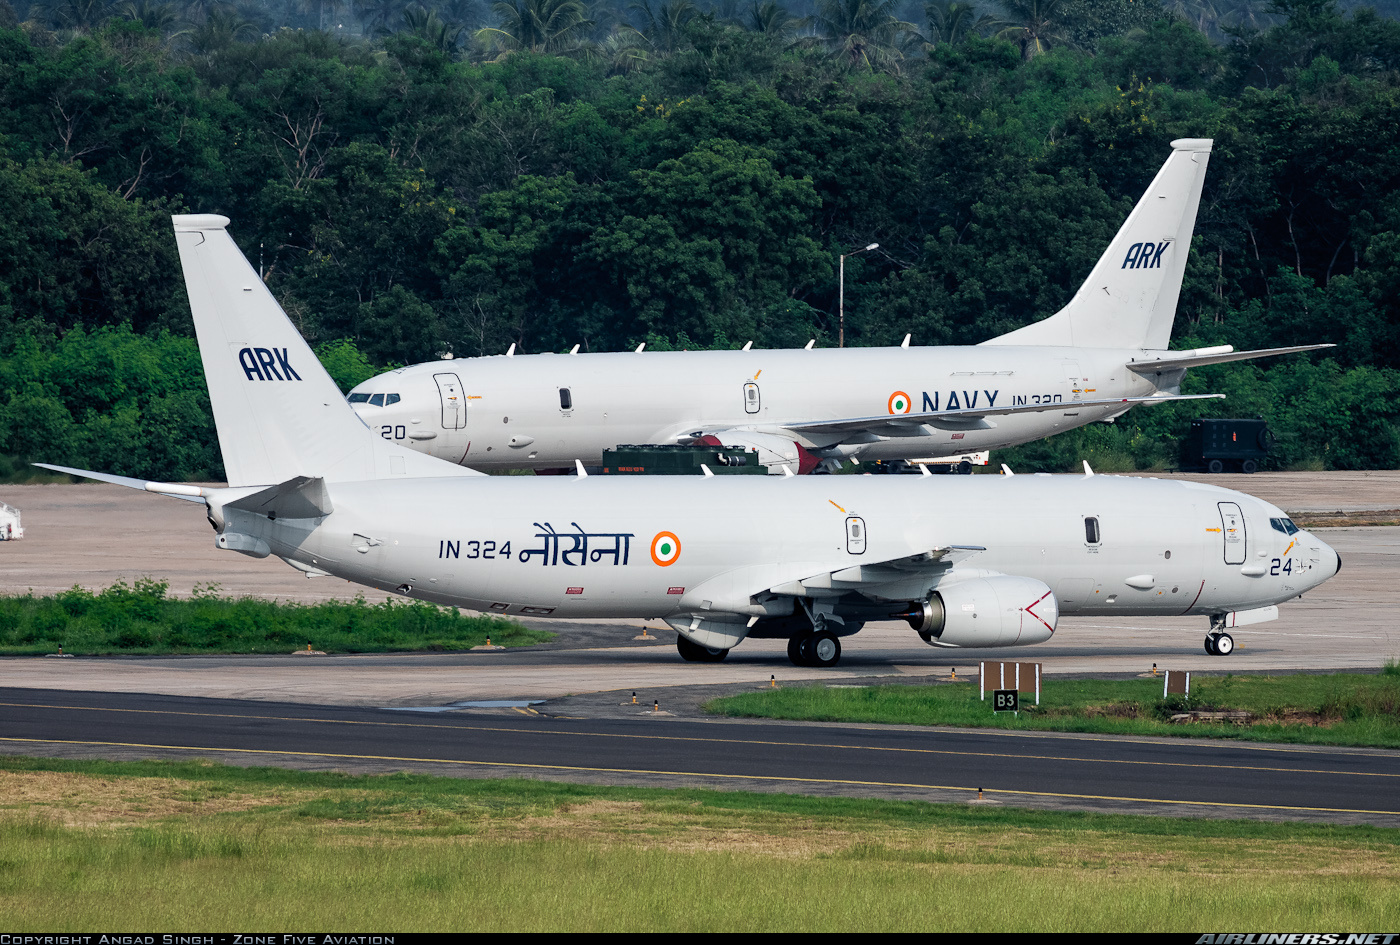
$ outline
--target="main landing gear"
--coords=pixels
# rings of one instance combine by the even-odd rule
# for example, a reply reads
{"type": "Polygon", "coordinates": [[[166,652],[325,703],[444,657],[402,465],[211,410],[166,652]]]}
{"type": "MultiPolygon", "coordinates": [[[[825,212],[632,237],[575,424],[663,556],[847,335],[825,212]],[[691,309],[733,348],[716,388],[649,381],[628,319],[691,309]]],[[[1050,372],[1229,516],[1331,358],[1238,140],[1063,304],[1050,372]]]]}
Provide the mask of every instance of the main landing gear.
{"type": "Polygon", "coordinates": [[[684,660],[692,662],[721,662],[727,657],[730,651],[729,649],[715,649],[701,646],[678,634],[677,639],[677,648],[680,655],[684,660]]]}
{"type": "Polygon", "coordinates": [[[836,665],[840,658],[841,648],[838,638],[829,631],[823,630],[819,632],[805,633],[790,639],[788,645],[788,657],[794,665],[812,667],[828,667],[836,665]]]}
{"type": "MultiPolygon", "coordinates": [[[[841,646],[836,634],[828,628],[828,621],[832,619],[828,613],[815,608],[803,600],[802,604],[812,627],[795,633],[790,639],[788,645],[788,656],[793,665],[811,667],[830,667],[838,664],[841,654],[841,646]]],[[[840,618],[834,618],[838,623],[840,618]]]]}
{"type": "Polygon", "coordinates": [[[1234,650],[1234,641],[1230,634],[1223,632],[1211,632],[1205,639],[1204,645],[1207,653],[1211,655],[1226,656],[1234,650]]]}

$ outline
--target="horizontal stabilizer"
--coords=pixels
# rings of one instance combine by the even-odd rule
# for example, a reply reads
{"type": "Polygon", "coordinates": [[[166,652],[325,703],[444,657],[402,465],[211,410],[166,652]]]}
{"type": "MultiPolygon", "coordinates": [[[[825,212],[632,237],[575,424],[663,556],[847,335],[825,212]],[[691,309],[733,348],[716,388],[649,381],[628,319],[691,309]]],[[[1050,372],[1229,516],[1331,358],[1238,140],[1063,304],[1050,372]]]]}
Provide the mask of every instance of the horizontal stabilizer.
{"type": "Polygon", "coordinates": [[[299,476],[274,486],[225,504],[224,508],[233,508],[265,515],[274,518],[315,518],[328,515],[334,510],[323,479],[299,476]]]}
{"type": "Polygon", "coordinates": [[[130,488],[197,502],[204,502],[206,491],[200,487],[187,484],[150,481],[44,463],[33,463],[34,466],[75,476],[118,485],[130,488]]]}
{"type": "Polygon", "coordinates": [[[1084,408],[1127,407],[1142,403],[1159,403],[1183,400],[1223,398],[1222,394],[1173,395],[1160,394],[1137,397],[1070,401],[991,408],[987,407],[887,415],[828,421],[814,421],[782,424],[786,430],[802,434],[868,433],[889,436],[925,435],[922,426],[941,427],[945,425],[953,429],[975,429],[977,421],[992,417],[1052,411],[1076,411],[1084,408]]]}
{"type": "Polygon", "coordinates": [[[1147,351],[1143,359],[1136,359],[1126,366],[1138,374],[1144,374],[1184,369],[1193,367],[1317,350],[1334,347],[1333,343],[1238,351],[1230,350],[1230,346],[1223,346],[1219,349],[1198,349],[1194,351],[1147,351]]]}

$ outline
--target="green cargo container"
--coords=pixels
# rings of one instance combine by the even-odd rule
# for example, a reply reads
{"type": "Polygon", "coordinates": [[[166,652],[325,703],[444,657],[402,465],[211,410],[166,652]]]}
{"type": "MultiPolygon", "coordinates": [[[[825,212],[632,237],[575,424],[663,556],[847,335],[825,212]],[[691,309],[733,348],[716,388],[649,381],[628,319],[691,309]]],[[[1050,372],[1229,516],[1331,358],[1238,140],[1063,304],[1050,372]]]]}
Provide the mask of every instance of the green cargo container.
{"type": "Polygon", "coordinates": [[[704,445],[620,445],[614,449],[604,451],[602,473],[607,474],[640,475],[703,475],[702,464],[708,467],[714,475],[735,474],[766,475],[768,469],[759,463],[757,451],[704,445]]]}

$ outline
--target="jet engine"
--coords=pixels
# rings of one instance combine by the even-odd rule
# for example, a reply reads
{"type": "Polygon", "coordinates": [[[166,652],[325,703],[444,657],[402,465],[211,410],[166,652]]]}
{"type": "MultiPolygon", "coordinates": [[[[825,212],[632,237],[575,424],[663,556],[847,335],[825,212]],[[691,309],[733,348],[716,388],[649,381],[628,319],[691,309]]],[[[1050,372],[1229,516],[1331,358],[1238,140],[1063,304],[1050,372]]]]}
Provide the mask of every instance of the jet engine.
{"type": "Polygon", "coordinates": [[[820,459],[791,438],[769,433],[727,430],[717,434],[708,434],[698,437],[692,441],[713,446],[737,447],[757,450],[760,463],[769,469],[770,473],[781,472],[781,466],[791,466],[796,474],[806,474],[819,465],[820,459]]]}
{"type": "Polygon", "coordinates": [[[1059,616],[1058,603],[1050,588],[1040,580],[1008,575],[972,578],[937,587],[927,599],[915,603],[907,613],[900,614],[926,643],[936,646],[967,647],[995,647],[1041,643],[1051,639],[1059,616]]]}

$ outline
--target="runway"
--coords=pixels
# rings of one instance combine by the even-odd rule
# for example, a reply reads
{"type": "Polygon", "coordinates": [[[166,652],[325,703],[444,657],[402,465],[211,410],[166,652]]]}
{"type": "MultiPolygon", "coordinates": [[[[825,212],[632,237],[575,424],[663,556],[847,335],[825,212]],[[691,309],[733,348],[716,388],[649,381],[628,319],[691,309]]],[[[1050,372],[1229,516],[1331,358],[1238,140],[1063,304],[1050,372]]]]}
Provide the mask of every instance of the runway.
{"type": "Polygon", "coordinates": [[[240,765],[268,765],[363,772],[410,770],[472,777],[509,776],[672,787],[682,786],[973,803],[981,802],[1039,808],[1259,819],[1284,819],[1400,826],[1400,754],[1386,751],[1234,744],[1215,741],[1113,738],[1039,733],[761,722],[630,719],[570,719],[521,714],[475,717],[283,704],[0,689],[5,720],[0,752],[65,756],[205,758],[240,765]]]}

